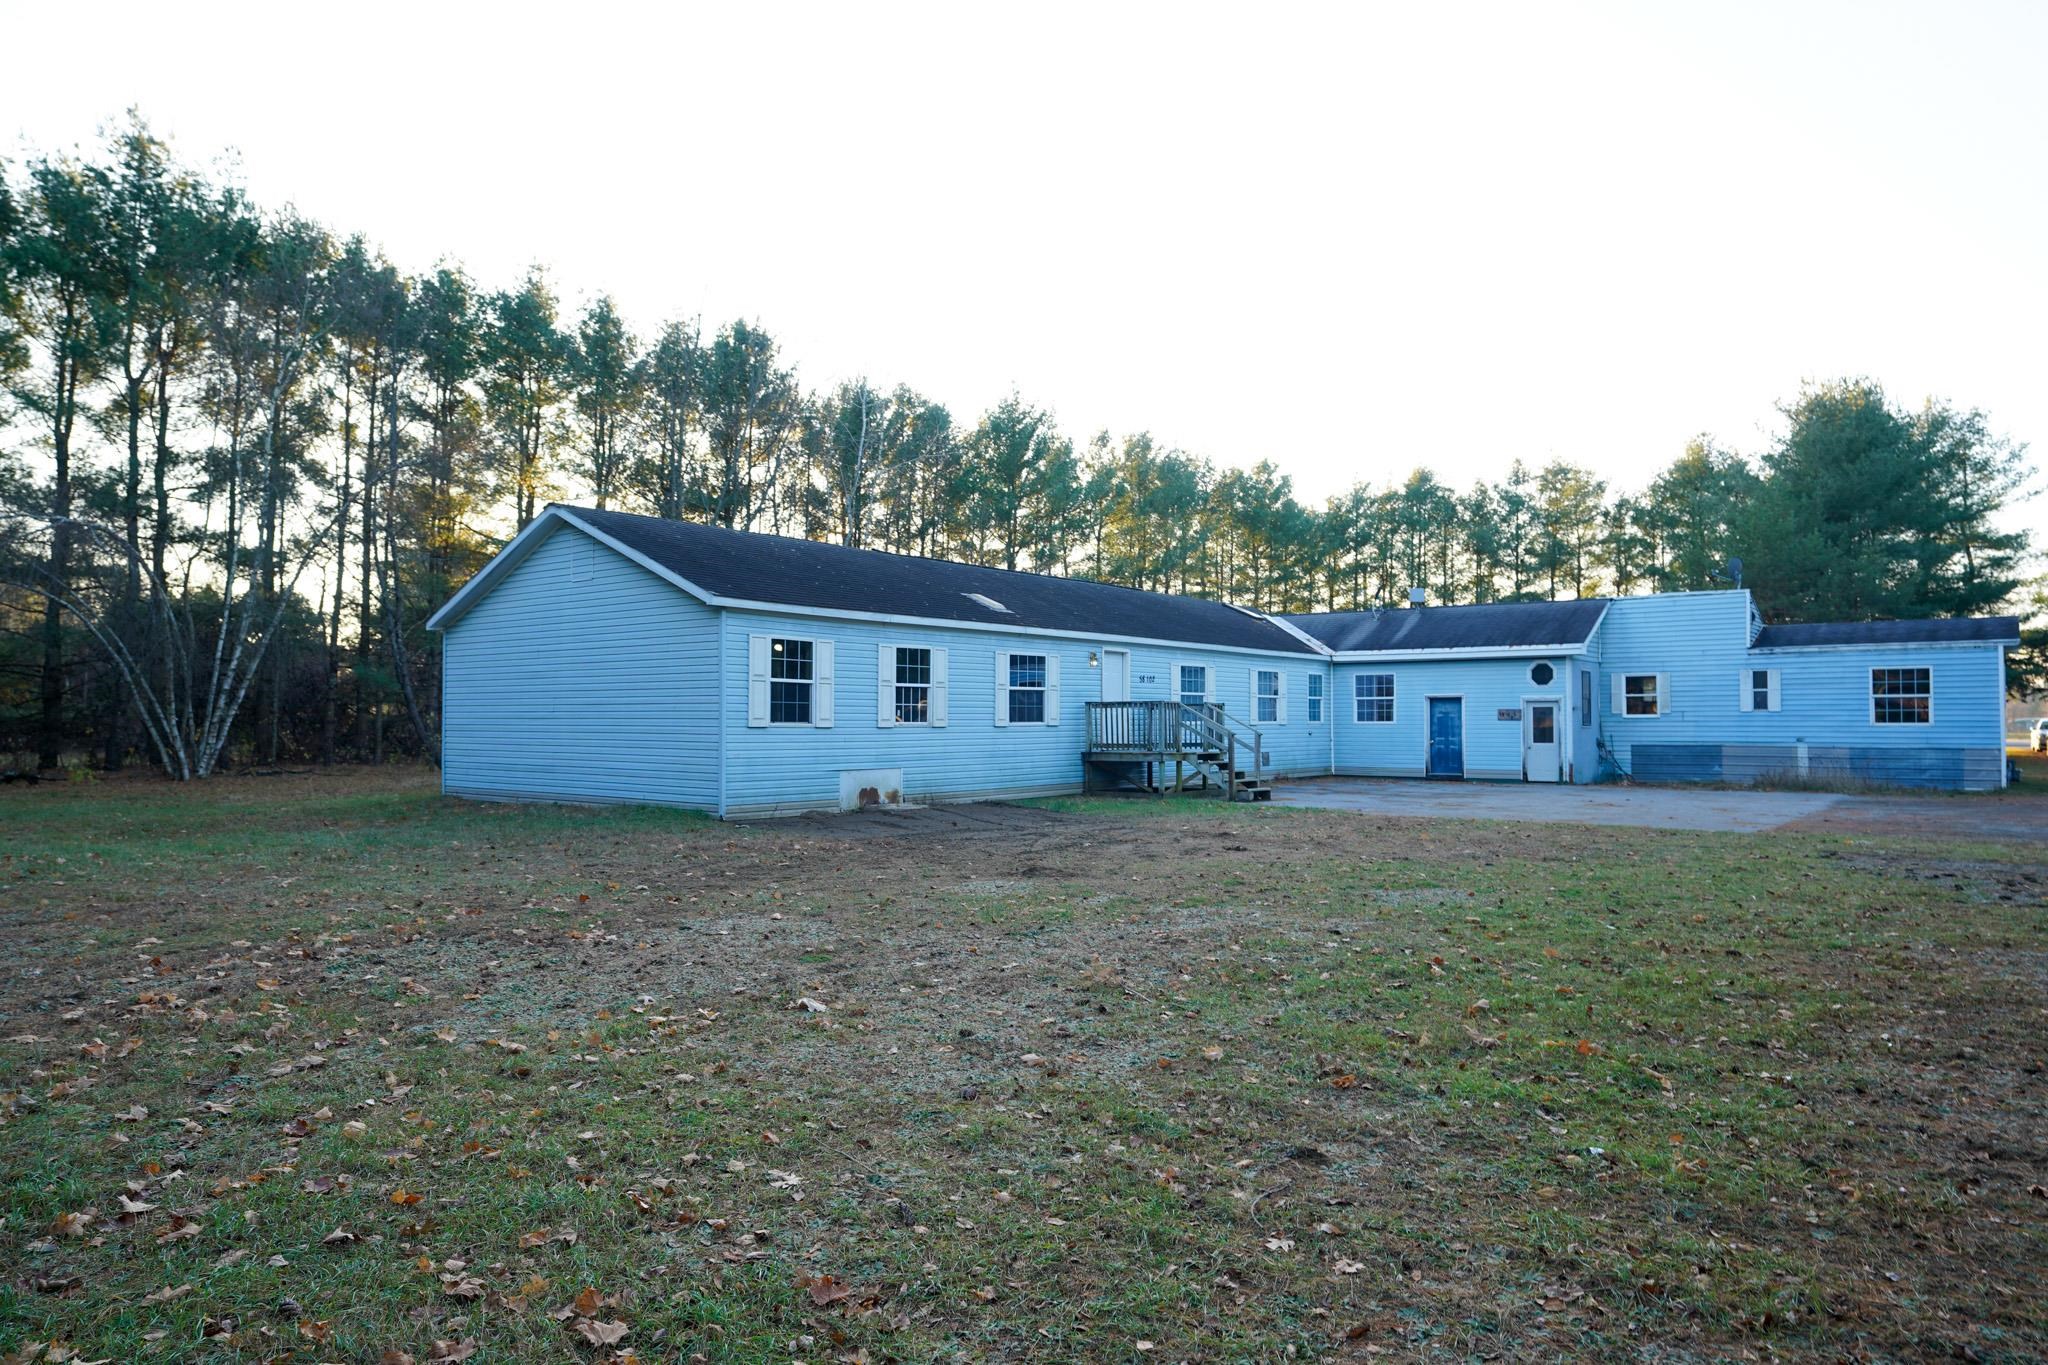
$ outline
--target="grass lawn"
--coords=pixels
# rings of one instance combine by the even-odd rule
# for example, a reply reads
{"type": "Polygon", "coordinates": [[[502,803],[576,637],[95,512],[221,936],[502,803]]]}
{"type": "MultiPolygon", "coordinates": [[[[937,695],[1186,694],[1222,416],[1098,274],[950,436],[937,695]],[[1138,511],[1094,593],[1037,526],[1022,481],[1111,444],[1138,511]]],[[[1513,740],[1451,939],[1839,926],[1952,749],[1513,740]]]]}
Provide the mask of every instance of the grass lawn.
{"type": "Polygon", "coordinates": [[[2047,845],[1837,832],[1753,836],[1425,821],[1186,802],[999,808],[977,833],[875,837],[869,817],[741,829],[665,811],[482,806],[440,799],[428,773],[235,777],[185,789],[143,780],[0,793],[0,1355],[9,1360],[619,1360],[662,1361],[1951,1358],[2023,1361],[2048,1355],[2047,845]]]}

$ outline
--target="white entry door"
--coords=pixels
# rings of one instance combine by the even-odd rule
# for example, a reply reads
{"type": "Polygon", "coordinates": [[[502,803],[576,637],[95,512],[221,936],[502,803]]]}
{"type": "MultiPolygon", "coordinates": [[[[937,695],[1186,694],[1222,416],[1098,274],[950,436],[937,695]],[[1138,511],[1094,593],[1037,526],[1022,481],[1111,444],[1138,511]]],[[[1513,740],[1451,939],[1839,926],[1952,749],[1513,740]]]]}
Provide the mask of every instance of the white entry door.
{"type": "Polygon", "coordinates": [[[1130,701],[1130,656],[1128,651],[1117,649],[1104,649],[1101,656],[1101,701],[1130,701]]]}
{"type": "Polygon", "coordinates": [[[1551,701],[1535,701],[1525,704],[1525,778],[1532,782],[1558,782],[1561,774],[1558,703],[1551,701]]]}

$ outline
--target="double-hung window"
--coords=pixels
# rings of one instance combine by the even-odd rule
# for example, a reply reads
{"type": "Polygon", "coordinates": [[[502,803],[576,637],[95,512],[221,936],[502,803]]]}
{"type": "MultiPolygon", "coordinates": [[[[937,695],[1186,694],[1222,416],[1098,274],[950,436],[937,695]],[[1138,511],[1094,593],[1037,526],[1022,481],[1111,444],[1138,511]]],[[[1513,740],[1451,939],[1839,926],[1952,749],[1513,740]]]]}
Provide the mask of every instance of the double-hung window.
{"type": "Polygon", "coordinates": [[[1046,656],[1035,654],[1013,654],[1008,655],[1009,678],[1008,683],[1008,721],[1012,724],[1039,724],[1046,720],[1046,693],[1047,673],[1046,656]]]}
{"type": "Polygon", "coordinates": [[[812,641],[777,637],[770,641],[769,696],[769,719],[771,724],[809,725],[813,724],[814,690],[814,646],[812,641]]]}
{"type": "Polygon", "coordinates": [[[1871,691],[1872,721],[1877,724],[1931,724],[1931,670],[1924,667],[1912,668],[1876,668],[1871,670],[1871,691]]]}
{"type": "Polygon", "coordinates": [[[1659,683],[1659,675],[1653,674],[1623,675],[1623,711],[1626,716],[1653,717],[1662,714],[1662,699],[1659,683]]]}
{"type": "Polygon", "coordinates": [[[1741,674],[1740,709],[1745,712],[1773,712],[1780,709],[1779,675],[1777,670],[1765,668],[1744,668],[1741,674]]]}
{"type": "Polygon", "coordinates": [[[1320,674],[1312,673],[1307,676],[1307,719],[1310,724],[1320,723],[1324,717],[1324,677],[1320,674]]]}
{"type": "Polygon", "coordinates": [[[929,648],[897,647],[894,651],[894,704],[895,722],[900,725],[927,725],[931,720],[932,652],[929,648]]]}
{"type": "Polygon", "coordinates": [[[1184,705],[1199,706],[1206,704],[1208,697],[1208,668],[1204,665],[1183,665],[1178,668],[1178,683],[1179,699],[1184,705]]]}
{"type": "Polygon", "coordinates": [[[1354,676],[1355,720],[1360,723],[1391,724],[1394,719],[1394,675],[1390,673],[1363,673],[1354,676]]]}
{"type": "Polygon", "coordinates": [[[1255,672],[1255,711],[1256,723],[1278,723],[1281,715],[1281,696],[1282,692],[1281,675],[1279,671],[1262,669],[1255,672]]]}

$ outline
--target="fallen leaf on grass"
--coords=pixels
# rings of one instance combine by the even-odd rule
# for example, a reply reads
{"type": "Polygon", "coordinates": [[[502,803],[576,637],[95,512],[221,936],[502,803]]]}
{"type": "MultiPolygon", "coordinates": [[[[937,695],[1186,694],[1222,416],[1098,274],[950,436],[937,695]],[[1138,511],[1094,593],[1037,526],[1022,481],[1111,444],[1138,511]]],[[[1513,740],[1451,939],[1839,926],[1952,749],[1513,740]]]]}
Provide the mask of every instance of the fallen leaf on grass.
{"type": "Polygon", "coordinates": [[[822,1307],[851,1296],[852,1288],[828,1273],[799,1281],[800,1287],[804,1288],[814,1305],[822,1307]]]}
{"type": "Polygon", "coordinates": [[[1339,1258],[1333,1264],[1334,1271],[1341,1275],[1354,1275],[1362,1273],[1367,1267],[1364,1263],[1344,1258],[1339,1258]]]}
{"type": "Polygon", "coordinates": [[[322,1238],[322,1244],[333,1246],[354,1244],[359,1239],[357,1234],[342,1227],[337,1227],[322,1238]]]}
{"type": "Polygon", "coordinates": [[[50,1230],[53,1235],[73,1237],[84,1237],[95,1218],[95,1214],[89,1211],[60,1214],[50,1225],[50,1230]]]}
{"type": "Polygon", "coordinates": [[[517,1244],[522,1250],[538,1247],[552,1241],[559,1242],[565,1245],[573,1245],[579,1240],[579,1234],[571,1229],[550,1229],[544,1228],[521,1235],[517,1244]]]}
{"type": "Polygon", "coordinates": [[[166,1245],[172,1242],[197,1237],[201,1231],[201,1224],[194,1220],[180,1216],[175,1218],[171,1228],[157,1237],[158,1245],[166,1245]]]}
{"type": "Polygon", "coordinates": [[[618,1321],[601,1321],[589,1318],[579,1318],[572,1323],[570,1328],[592,1345],[603,1347],[615,1344],[624,1338],[630,1330],[628,1324],[618,1321]]]}

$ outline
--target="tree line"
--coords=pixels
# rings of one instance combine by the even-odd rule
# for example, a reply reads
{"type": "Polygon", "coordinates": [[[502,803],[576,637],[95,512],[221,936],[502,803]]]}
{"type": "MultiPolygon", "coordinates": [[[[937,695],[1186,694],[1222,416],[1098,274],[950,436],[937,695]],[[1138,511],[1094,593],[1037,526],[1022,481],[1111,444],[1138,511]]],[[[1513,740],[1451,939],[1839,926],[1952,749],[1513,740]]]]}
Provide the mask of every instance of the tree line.
{"type": "Polygon", "coordinates": [[[567,311],[542,270],[493,290],[451,260],[408,274],[366,239],[254,202],[230,179],[184,163],[133,114],[89,153],[33,155],[0,176],[0,746],[41,766],[142,758],[186,778],[228,762],[369,759],[437,751],[439,658],[426,616],[551,499],[1226,599],[1264,610],[1358,609],[1400,603],[1415,586],[1443,604],[1726,587],[1732,553],[1770,620],[1964,614],[1997,608],[2019,589],[2030,546],[1996,520],[2032,477],[2023,449],[1997,436],[1983,413],[1933,401],[1909,410],[1863,379],[1809,385],[1784,407],[1784,437],[1747,455],[1700,436],[1635,492],[1612,489],[1590,470],[1559,459],[1455,489],[1425,466],[1310,504],[1272,460],[1228,466],[1137,433],[1076,439],[1019,394],[969,418],[908,386],[855,378],[811,388],[760,324],[679,318],[642,334],[608,295],[567,311]]]}

